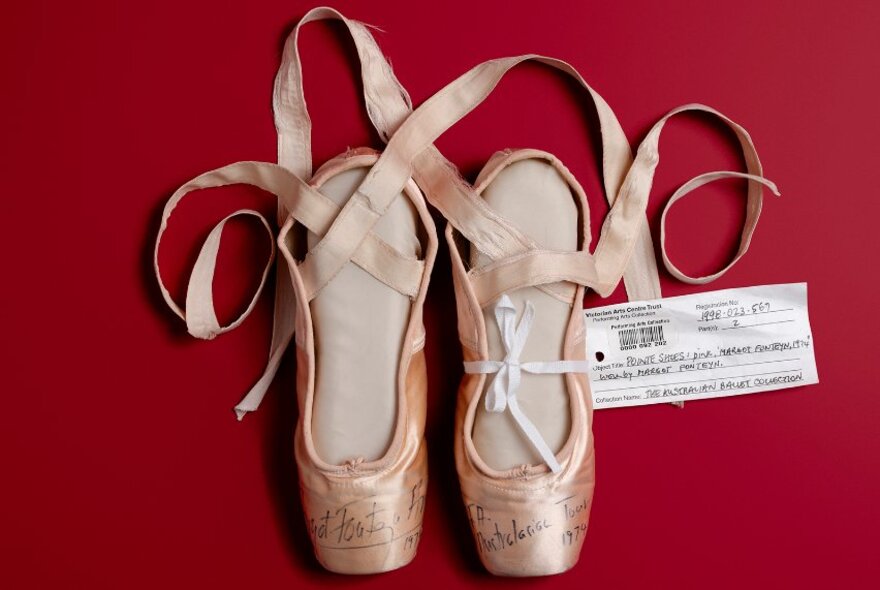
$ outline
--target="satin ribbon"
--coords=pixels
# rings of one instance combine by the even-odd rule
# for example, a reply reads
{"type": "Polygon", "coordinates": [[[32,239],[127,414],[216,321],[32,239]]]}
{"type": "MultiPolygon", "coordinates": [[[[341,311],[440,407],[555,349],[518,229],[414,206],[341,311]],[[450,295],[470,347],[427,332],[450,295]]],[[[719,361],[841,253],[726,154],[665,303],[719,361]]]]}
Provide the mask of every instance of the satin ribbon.
{"type": "Polygon", "coordinates": [[[554,473],[561,471],[561,467],[552,451],[536,427],[523,412],[517,401],[517,394],[521,381],[521,371],[537,374],[587,373],[589,366],[586,360],[565,360],[534,362],[521,362],[520,358],[529,334],[535,316],[534,307],[530,301],[526,301],[525,310],[519,323],[515,325],[516,309],[509,297],[505,294],[497,301],[494,311],[506,355],[503,361],[486,360],[464,362],[465,373],[474,374],[495,374],[485,398],[485,407],[488,412],[499,413],[508,410],[518,426],[554,473]]]}

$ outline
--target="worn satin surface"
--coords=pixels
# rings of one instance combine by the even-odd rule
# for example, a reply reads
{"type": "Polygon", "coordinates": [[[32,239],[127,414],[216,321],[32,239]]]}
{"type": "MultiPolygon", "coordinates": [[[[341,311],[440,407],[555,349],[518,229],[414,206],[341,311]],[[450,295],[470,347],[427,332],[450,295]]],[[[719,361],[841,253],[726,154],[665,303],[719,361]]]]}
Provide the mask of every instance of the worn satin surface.
{"type": "MultiPolygon", "coordinates": [[[[329,571],[348,574],[364,574],[384,572],[404,566],[415,556],[421,534],[428,477],[424,429],[426,413],[427,375],[423,348],[425,339],[422,317],[424,300],[437,247],[436,233],[418,189],[412,183],[405,192],[413,202],[427,230],[425,265],[426,270],[412,305],[411,317],[400,359],[398,383],[398,418],[392,443],[385,455],[376,461],[353,460],[341,465],[332,465],[323,461],[315,450],[312,435],[312,422],[315,381],[314,328],[300,268],[286,239],[294,222],[291,218],[281,231],[279,249],[288,262],[297,303],[296,318],[297,390],[299,415],[294,444],[305,523],[318,561],[329,571]]],[[[348,168],[347,156],[340,156],[324,166],[327,176],[348,168]]],[[[340,310],[354,318],[364,310],[340,310]]]]}
{"type": "MultiPolygon", "coordinates": [[[[563,469],[554,475],[545,465],[526,465],[506,471],[493,470],[480,458],[474,446],[472,436],[475,414],[484,389],[485,375],[464,374],[459,390],[455,424],[455,457],[462,495],[478,554],[485,567],[493,574],[507,576],[540,576],[564,572],[576,564],[587,532],[595,482],[595,459],[592,432],[592,400],[588,382],[584,374],[569,373],[564,376],[569,395],[572,427],[564,446],[556,456],[563,469]]],[[[446,235],[451,255],[460,335],[464,361],[478,360],[487,356],[486,328],[480,304],[461,256],[454,228],[448,225],[446,235]]],[[[576,287],[563,349],[563,359],[581,360],[585,358],[585,333],[582,312],[583,287],[576,287]]],[[[582,238],[588,237],[589,228],[585,225],[580,228],[582,238]]],[[[583,209],[586,200],[578,194],[579,206],[583,209]]],[[[500,159],[494,166],[502,166],[500,159]]]]}
{"type": "MultiPolygon", "coordinates": [[[[393,458],[374,466],[354,463],[339,467],[319,467],[309,450],[301,420],[295,435],[295,450],[305,522],[318,560],[326,569],[339,573],[360,574],[388,571],[404,566],[414,558],[422,532],[422,523],[428,479],[426,446],[424,439],[425,396],[427,383],[423,352],[419,351],[413,356],[406,379],[406,396],[411,412],[393,458]]],[[[298,363],[309,363],[302,348],[297,346],[298,363]]]]}
{"type": "MultiPolygon", "coordinates": [[[[481,561],[489,571],[497,575],[516,576],[548,575],[562,572],[576,565],[587,531],[595,481],[595,462],[591,423],[590,391],[585,376],[570,373],[567,378],[572,404],[572,430],[565,446],[557,456],[562,466],[562,471],[555,475],[543,465],[527,465],[505,472],[496,472],[484,464],[476,454],[471,437],[474,416],[483,388],[483,375],[465,375],[460,387],[455,426],[455,457],[463,498],[474,539],[481,561]]],[[[464,347],[466,360],[476,359],[480,356],[464,347]]],[[[577,358],[573,347],[567,347],[572,354],[566,358],[577,358]]]]}

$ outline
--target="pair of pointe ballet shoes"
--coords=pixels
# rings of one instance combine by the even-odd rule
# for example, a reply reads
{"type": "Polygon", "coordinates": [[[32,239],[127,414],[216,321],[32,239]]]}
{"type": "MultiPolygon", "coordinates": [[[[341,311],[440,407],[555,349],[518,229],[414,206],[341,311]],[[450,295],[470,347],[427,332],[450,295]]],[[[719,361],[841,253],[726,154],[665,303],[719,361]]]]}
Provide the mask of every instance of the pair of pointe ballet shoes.
{"type": "MultiPolygon", "coordinates": [[[[713,172],[693,178],[676,192],[666,207],[706,182],[733,177],[748,179],[748,210],[739,257],[745,252],[760,213],[763,186],[776,187],[766,179],[747,131],[708,106],[688,105],[671,111],[656,124],[633,155],[621,127],[607,103],[566,62],[534,55],[491,60],[473,68],[414,109],[367,27],[327,7],[308,12],[288,38],[274,88],[274,108],[278,139],[278,163],[238,162],[203,174],[183,185],[167,202],[156,243],[155,270],[165,300],[194,336],[210,339],[241,324],[256,304],[278,249],[274,333],[266,372],[235,409],[239,419],[257,408],[295,334],[299,415],[294,444],[306,524],[319,562],[330,571],[356,574],[389,571],[412,561],[421,535],[428,475],[424,431],[427,386],[422,309],[439,240],[427,204],[435,206],[449,222],[445,234],[451,257],[459,336],[465,363],[457,404],[454,452],[464,500],[480,558],[490,572],[508,576],[550,575],[573,567],[586,534],[595,481],[591,405],[582,303],[586,287],[608,296],[623,276],[630,299],[660,298],[658,274],[644,209],[657,163],[659,134],[666,120],[683,111],[701,111],[718,117],[738,134],[748,172],[713,172]],[[604,188],[610,207],[594,253],[587,251],[591,240],[587,199],[579,183],[555,156],[539,150],[505,150],[494,155],[471,186],[432,144],[438,136],[481,103],[508,70],[525,61],[538,62],[573,76],[588,93],[598,113],[602,136],[604,188]],[[328,161],[313,174],[310,149],[311,126],[304,99],[297,38],[303,24],[324,18],[342,21],[353,38],[361,62],[366,112],[387,144],[383,152],[357,148],[328,161]],[[251,184],[277,196],[279,233],[255,210],[239,210],[222,220],[207,237],[190,277],[184,309],[176,303],[162,282],[158,262],[159,244],[175,205],[191,191],[233,184],[251,184]],[[245,313],[227,326],[219,325],[212,300],[212,279],[225,221],[239,215],[259,217],[274,246],[260,285],[245,313]]],[[[707,277],[687,277],[670,262],[664,250],[663,261],[675,277],[693,283],[709,282],[730,268],[707,277]]]]}

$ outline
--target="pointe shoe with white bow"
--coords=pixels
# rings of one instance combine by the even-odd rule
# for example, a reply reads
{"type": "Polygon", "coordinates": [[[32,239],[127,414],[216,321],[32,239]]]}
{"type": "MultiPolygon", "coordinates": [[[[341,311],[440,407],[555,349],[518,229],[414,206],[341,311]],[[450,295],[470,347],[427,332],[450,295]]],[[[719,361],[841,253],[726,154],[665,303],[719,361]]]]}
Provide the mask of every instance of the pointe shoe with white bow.
{"type": "MultiPolygon", "coordinates": [[[[462,335],[472,338],[462,339],[465,375],[460,386],[456,428],[456,456],[467,512],[481,559],[489,570],[499,575],[518,576],[550,575],[567,570],[576,563],[587,531],[595,481],[595,468],[590,389],[588,384],[583,309],[584,285],[554,278],[553,270],[542,263],[522,272],[514,282],[493,287],[482,280],[500,267],[474,243],[464,243],[451,231],[446,231],[452,253],[462,335]]],[[[576,253],[589,243],[588,208],[579,184],[554,156],[533,149],[500,153],[488,163],[475,184],[475,191],[503,221],[536,243],[533,252],[576,253]]]]}
{"type": "MultiPolygon", "coordinates": [[[[447,232],[465,372],[459,389],[455,425],[455,457],[462,493],[479,556],[490,573],[506,576],[539,576],[562,572],[576,564],[587,530],[595,480],[590,389],[586,378],[585,335],[582,307],[585,286],[609,295],[620,279],[638,238],[648,196],[637,190],[622,194],[614,204],[595,255],[589,253],[589,214],[583,190],[554,156],[533,149],[504,152],[491,159],[474,187],[462,181],[453,166],[430,144],[445,130],[480,104],[510,68],[529,60],[559,69],[586,85],[574,69],[563,62],[535,55],[488,61],[472,69],[426,101],[400,127],[385,150],[411,164],[414,176],[429,200],[448,220],[447,232]]],[[[626,139],[604,100],[587,87],[596,102],[612,154],[606,182],[616,197],[629,163],[626,139]]]]}

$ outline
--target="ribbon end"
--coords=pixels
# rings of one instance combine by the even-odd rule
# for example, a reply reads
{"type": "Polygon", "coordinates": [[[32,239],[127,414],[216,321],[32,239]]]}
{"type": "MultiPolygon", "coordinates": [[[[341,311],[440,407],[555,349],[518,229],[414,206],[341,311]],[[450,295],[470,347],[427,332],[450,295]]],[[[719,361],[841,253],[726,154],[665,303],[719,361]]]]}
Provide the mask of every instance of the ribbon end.
{"type": "Polygon", "coordinates": [[[509,296],[505,292],[498,300],[496,306],[498,308],[505,308],[515,310],[515,306],[509,296]]]}
{"type": "Polygon", "coordinates": [[[211,340],[215,339],[219,332],[218,330],[209,325],[201,323],[189,325],[189,321],[188,323],[187,330],[190,335],[198,339],[205,340],[211,340]]]}

